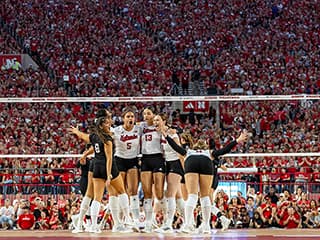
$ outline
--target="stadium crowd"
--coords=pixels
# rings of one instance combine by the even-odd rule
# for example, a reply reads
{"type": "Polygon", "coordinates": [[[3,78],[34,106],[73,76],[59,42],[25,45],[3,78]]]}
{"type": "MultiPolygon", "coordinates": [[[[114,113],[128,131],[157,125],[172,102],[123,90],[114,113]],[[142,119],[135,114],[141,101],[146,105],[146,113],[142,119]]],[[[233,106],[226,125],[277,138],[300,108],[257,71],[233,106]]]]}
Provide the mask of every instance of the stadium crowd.
{"type": "MultiPolygon", "coordinates": [[[[319,54],[319,27],[318,20],[319,5],[314,1],[237,1],[216,1],[214,5],[207,1],[148,1],[72,1],[6,1],[1,5],[0,54],[27,52],[42,66],[39,70],[27,69],[0,71],[0,94],[5,97],[56,96],[144,96],[170,95],[175,83],[184,95],[189,95],[188,86],[192,81],[197,86],[201,80],[206,88],[215,88],[219,94],[229,94],[236,88],[242,89],[245,94],[277,94],[320,93],[319,54]],[[23,42],[22,47],[17,43],[17,39],[23,42]]],[[[271,157],[250,159],[226,159],[227,167],[259,167],[259,174],[247,176],[243,174],[224,175],[220,178],[263,182],[263,189],[256,185],[249,189],[246,200],[239,196],[230,198],[219,192],[215,203],[231,219],[233,227],[298,227],[311,228],[320,226],[320,201],[308,199],[308,192],[320,192],[320,157],[271,157]],[[307,182],[317,183],[308,187],[307,182]]],[[[161,103],[155,107],[170,114],[173,127],[192,133],[197,139],[203,135],[214,140],[218,148],[229,142],[239,129],[246,128],[253,135],[246,145],[238,146],[235,152],[319,152],[320,144],[319,102],[305,101],[283,102],[227,102],[220,105],[218,123],[214,109],[204,114],[182,114],[180,110],[161,103]]],[[[0,224],[5,228],[68,229],[71,217],[79,209],[78,188],[65,188],[70,184],[77,184],[79,171],[75,169],[77,159],[30,158],[22,161],[15,159],[0,159],[1,181],[0,224]],[[27,195],[27,199],[16,199],[11,203],[6,194],[19,192],[27,195]],[[69,193],[70,199],[57,199],[49,194],[69,193]],[[33,188],[38,183],[48,185],[33,188]],[[23,222],[29,222],[33,225],[23,226],[23,222]]],[[[77,139],[66,134],[66,129],[71,125],[79,125],[85,132],[98,107],[98,104],[36,103],[7,104],[0,103],[0,154],[52,154],[79,153],[84,147],[77,139]]],[[[105,103],[105,107],[113,111],[115,123],[121,123],[120,114],[123,104],[105,103]]],[[[183,220],[177,212],[174,227],[179,228],[183,220]]],[[[141,121],[141,110],[144,104],[137,104],[137,119],[141,121]]],[[[201,217],[195,210],[196,223],[200,225],[201,217]]],[[[212,225],[221,228],[213,216],[212,225]]],[[[112,222],[111,217],[108,221],[110,229],[112,222]]],[[[161,213],[158,218],[161,223],[161,213]]]]}
{"type": "MultiPolygon", "coordinates": [[[[37,60],[47,71],[50,78],[44,78],[51,87],[48,93],[42,92],[38,96],[63,96],[66,92],[70,96],[111,96],[168,95],[174,83],[180,85],[184,94],[189,94],[186,90],[191,81],[197,83],[202,80],[206,88],[214,88],[221,94],[230,94],[232,88],[242,88],[245,94],[277,94],[318,93],[320,84],[319,73],[319,34],[317,18],[320,6],[314,1],[253,1],[245,2],[236,0],[211,2],[207,1],[88,1],[22,1],[16,2],[6,0],[2,6],[0,15],[5,29],[18,39],[23,41],[23,49],[37,60]],[[66,91],[57,91],[61,86],[66,91]]],[[[17,88],[24,88],[24,82],[16,84],[17,88]]],[[[15,94],[22,97],[23,92],[15,94]]]]}

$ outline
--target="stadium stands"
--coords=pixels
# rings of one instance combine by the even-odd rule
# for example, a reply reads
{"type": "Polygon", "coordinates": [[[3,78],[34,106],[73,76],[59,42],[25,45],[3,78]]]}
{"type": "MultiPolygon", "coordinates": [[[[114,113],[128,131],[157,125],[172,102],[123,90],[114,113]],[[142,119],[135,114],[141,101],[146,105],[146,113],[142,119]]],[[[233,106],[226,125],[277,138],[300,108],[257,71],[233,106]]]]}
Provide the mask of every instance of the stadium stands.
{"type": "MultiPolygon", "coordinates": [[[[0,54],[27,53],[40,65],[40,69],[0,70],[0,96],[5,97],[68,96],[141,96],[184,95],[205,93],[206,89],[221,95],[230,94],[238,90],[244,94],[272,94],[320,93],[319,52],[320,41],[318,16],[320,5],[315,1],[261,1],[218,0],[213,4],[208,1],[110,1],[61,1],[14,1],[4,0],[0,10],[0,54]],[[175,84],[179,88],[173,92],[175,84]]],[[[253,135],[247,145],[238,147],[235,151],[276,152],[319,152],[320,144],[320,104],[316,102],[292,102],[245,102],[225,103],[220,106],[220,127],[215,123],[215,114],[206,114],[192,123],[188,117],[180,118],[175,111],[174,123],[180,128],[192,132],[196,138],[204,134],[215,139],[217,147],[223,146],[245,126],[253,135]]],[[[258,176],[254,176],[247,182],[267,181],[262,193],[252,193],[256,207],[247,206],[251,200],[241,201],[241,195],[229,200],[222,192],[218,194],[216,202],[229,216],[235,228],[249,227],[266,226],[288,227],[283,222],[289,213],[283,211],[287,205],[300,207],[293,212],[303,221],[298,227],[319,227],[319,200],[305,199],[296,192],[319,193],[320,157],[292,158],[270,158],[252,160],[236,159],[229,167],[245,167],[256,165],[260,171],[258,176]],[[285,165],[289,180],[279,175],[285,165]],[[251,222],[241,213],[243,206],[247,209],[251,222]],[[306,187],[306,182],[317,183],[306,187]],[[274,198],[273,189],[279,199],[274,198]],[[266,179],[262,178],[266,172],[266,179]]],[[[38,154],[79,153],[83,148],[76,138],[66,135],[66,128],[80,123],[82,130],[86,130],[98,106],[94,104],[49,103],[45,104],[25,103],[12,105],[0,103],[0,154],[38,154]]],[[[48,198],[47,209],[52,210],[47,218],[48,226],[37,224],[39,229],[48,228],[52,229],[67,228],[70,217],[80,206],[72,192],[77,190],[67,185],[77,183],[75,167],[75,159],[39,159],[31,158],[24,161],[1,159],[1,194],[19,193],[30,194],[29,204],[37,209],[42,207],[36,201],[36,192],[48,198]],[[47,194],[71,194],[70,200],[56,199],[47,194]]],[[[18,200],[13,204],[0,198],[0,206],[11,205],[21,213],[26,201],[18,200]]],[[[13,228],[13,222],[0,217],[2,227],[13,228]]],[[[221,178],[241,180],[244,175],[226,175],[221,178]]],[[[109,104],[114,113],[118,115],[121,105],[109,104]]]]}

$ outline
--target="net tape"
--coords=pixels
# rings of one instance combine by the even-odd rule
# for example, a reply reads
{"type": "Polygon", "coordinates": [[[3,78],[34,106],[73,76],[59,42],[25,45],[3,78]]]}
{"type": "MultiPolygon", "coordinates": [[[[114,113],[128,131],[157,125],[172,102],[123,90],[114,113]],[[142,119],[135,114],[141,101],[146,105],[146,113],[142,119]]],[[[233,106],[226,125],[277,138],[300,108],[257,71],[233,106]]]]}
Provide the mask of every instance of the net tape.
{"type": "Polygon", "coordinates": [[[21,98],[0,98],[0,103],[30,103],[53,102],[157,102],[180,101],[243,101],[256,101],[271,100],[275,101],[284,100],[320,100],[320,94],[309,95],[307,94],[302,94],[300,95],[235,95],[213,96],[157,96],[125,97],[43,97],[21,98]]]}

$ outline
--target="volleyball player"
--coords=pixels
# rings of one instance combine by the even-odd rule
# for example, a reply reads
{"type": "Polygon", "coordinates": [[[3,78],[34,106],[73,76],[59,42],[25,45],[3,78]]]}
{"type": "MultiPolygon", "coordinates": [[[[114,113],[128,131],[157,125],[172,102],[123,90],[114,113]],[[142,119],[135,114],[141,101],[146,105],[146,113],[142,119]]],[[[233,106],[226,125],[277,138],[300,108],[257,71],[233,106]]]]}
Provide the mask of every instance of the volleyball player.
{"type": "MultiPolygon", "coordinates": [[[[80,184],[80,189],[85,189],[86,187],[85,195],[81,201],[80,210],[79,214],[72,218],[73,224],[75,228],[72,232],[74,233],[78,233],[82,232],[83,221],[82,221],[86,213],[90,211],[89,207],[94,195],[93,186],[93,168],[95,159],[94,156],[91,160],[89,165],[88,180],[87,185],[83,180],[80,184]]],[[[80,131],[79,131],[78,127],[74,127],[72,125],[69,129],[68,127],[68,132],[75,134],[78,138],[82,139],[85,143],[89,144],[90,140],[89,135],[80,131]]],[[[95,118],[95,122],[98,118],[107,116],[107,111],[104,109],[99,109],[96,114],[95,118]]],[[[88,148],[86,151],[90,153],[94,152],[92,148],[88,148]]],[[[83,159],[79,161],[84,161],[84,159],[83,159]]],[[[91,230],[90,228],[89,231],[91,230]]]]}
{"type": "Polygon", "coordinates": [[[161,133],[157,131],[157,130],[154,124],[154,114],[152,108],[145,108],[143,112],[144,122],[140,123],[141,131],[141,151],[142,155],[141,162],[141,181],[144,194],[144,208],[146,219],[146,225],[143,232],[152,232],[152,215],[153,211],[152,204],[152,195],[153,183],[154,185],[154,189],[155,201],[159,202],[162,209],[165,209],[165,201],[163,191],[164,187],[165,169],[165,161],[163,157],[160,140],[161,140],[161,133]]]}
{"type": "MultiPolygon", "coordinates": [[[[97,220],[105,187],[105,184],[110,192],[118,193],[119,202],[121,202],[123,213],[126,219],[131,219],[129,212],[129,200],[125,190],[124,184],[117,168],[113,160],[113,141],[112,134],[110,130],[113,121],[112,120],[111,113],[107,112],[107,116],[98,118],[95,124],[91,128],[91,132],[89,136],[90,142],[94,151],[95,156],[95,160],[93,168],[93,179],[94,199],[92,202],[91,210],[92,222],[92,227],[93,231],[97,233],[101,232],[101,231],[97,224],[97,220]]],[[[83,154],[83,158],[87,157],[87,155],[91,152],[87,151],[83,154]]],[[[115,222],[115,226],[120,225],[120,222],[115,222]]],[[[118,214],[117,212],[115,218],[118,214]]]]}
{"type": "Polygon", "coordinates": [[[123,125],[117,127],[113,129],[114,137],[113,136],[115,148],[114,159],[127,189],[127,193],[130,198],[130,207],[133,219],[136,225],[138,225],[139,219],[139,208],[140,210],[139,198],[137,194],[138,190],[139,178],[139,162],[137,157],[140,152],[140,142],[141,130],[139,126],[135,125],[135,110],[129,107],[124,108],[122,113],[123,125]]]}
{"type": "MultiPolygon", "coordinates": [[[[128,219],[129,219],[129,212],[128,199],[127,195],[123,192],[124,186],[120,192],[113,188],[111,183],[108,189],[110,197],[109,198],[109,204],[111,212],[113,217],[114,225],[112,231],[115,232],[125,232],[129,231],[121,224],[119,217],[120,205],[128,219]],[[118,197],[122,200],[122,205],[119,204],[118,197]]],[[[82,219],[89,208],[90,203],[96,194],[94,190],[93,178],[94,166],[96,166],[96,170],[99,166],[95,164],[96,158],[90,161],[90,165],[88,177],[88,186],[86,194],[81,203],[79,216],[78,219],[82,219]]],[[[101,121],[102,119],[107,117],[109,113],[105,109],[101,109],[96,113],[95,126],[93,130],[96,131],[95,129],[100,130],[99,128],[101,128],[103,123],[101,121]],[[100,123],[97,122],[100,121],[100,123]]],[[[77,128],[72,127],[68,130],[72,133],[76,135],[87,143],[91,142],[90,141],[90,135],[82,132],[77,128]]],[[[82,232],[82,221],[77,220],[76,228],[73,231],[73,233],[77,233],[82,232]]],[[[95,151],[93,147],[92,147],[85,152],[84,151],[83,157],[87,156],[94,153],[95,151]]],[[[100,232],[100,228],[96,225],[91,227],[91,232],[100,232]]],[[[100,204],[95,203],[95,207],[100,204]]],[[[104,192],[104,186],[103,189],[104,192]]],[[[95,216],[92,217],[95,218],[95,216]]],[[[94,220],[91,221],[94,222],[94,220]]]]}
{"type": "MultiPolygon", "coordinates": [[[[172,225],[175,212],[176,208],[176,195],[180,187],[180,182],[182,177],[184,173],[182,166],[183,162],[183,157],[180,162],[179,154],[176,151],[172,149],[163,136],[162,137],[161,142],[164,155],[166,163],[166,178],[167,188],[165,193],[167,202],[167,211],[165,219],[165,223],[163,225],[159,230],[162,232],[173,232],[172,225]]],[[[168,117],[164,114],[159,114],[154,117],[154,124],[157,130],[163,129],[179,146],[180,144],[179,136],[178,136],[175,130],[169,128],[166,123],[168,117]]]]}
{"type": "MultiPolygon", "coordinates": [[[[247,141],[248,135],[247,131],[243,130],[238,138],[227,145],[221,149],[216,150],[215,144],[213,140],[211,138],[209,141],[209,147],[212,151],[213,161],[212,160],[213,168],[213,180],[211,185],[210,194],[210,198],[212,206],[211,210],[213,214],[218,217],[222,216],[220,211],[214,204],[214,198],[213,196],[216,189],[217,189],[219,176],[218,175],[218,168],[221,167],[220,161],[219,157],[230,152],[238,143],[242,143],[246,141],[247,141]]],[[[230,221],[224,221],[223,230],[227,229],[230,223],[230,221]]]]}
{"type": "MultiPolygon", "coordinates": [[[[210,195],[210,187],[212,183],[213,177],[212,175],[213,169],[212,161],[213,157],[212,152],[209,147],[203,139],[199,139],[195,145],[190,149],[186,150],[175,143],[175,141],[162,129],[161,131],[164,136],[172,148],[174,149],[182,155],[186,157],[184,166],[185,172],[185,177],[186,185],[188,193],[188,199],[186,203],[185,211],[185,215],[186,221],[182,228],[182,232],[189,233],[194,232],[194,227],[192,222],[193,212],[198,200],[198,187],[199,185],[200,194],[201,198],[200,199],[203,221],[200,227],[199,226],[199,231],[203,233],[210,233],[210,229],[211,203],[209,195],[210,195]]],[[[221,215],[221,213],[217,213],[217,217],[221,217],[223,228],[228,227],[229,221],[226,217],[221,215]]]]}

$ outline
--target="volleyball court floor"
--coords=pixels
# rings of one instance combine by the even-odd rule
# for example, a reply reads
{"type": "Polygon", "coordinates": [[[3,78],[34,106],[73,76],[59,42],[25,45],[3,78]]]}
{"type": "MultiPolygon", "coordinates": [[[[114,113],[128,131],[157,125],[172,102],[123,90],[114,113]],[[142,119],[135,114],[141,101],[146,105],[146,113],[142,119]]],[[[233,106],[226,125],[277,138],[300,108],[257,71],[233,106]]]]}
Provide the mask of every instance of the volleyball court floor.
{"type": "Polygon", "coordinates": [[[36,239],[56,240],[60,239],[71,240],[104,240],[109,239],[120,240],[124,239],[129,240],[146,240],[153,239],[151,240],[160,239],[176,240],[183,239],[198,239],[225,240],[230,239],[249,240],[253,240],[257,239],[262,240],[275,240],[273,239],[289,240],[320,239],[320,229],[255,229],[230,229],[224,232],[217,230],[212,230],[211,234],[202,235],[198,234],[183,234],[179,233],[165,234],[152,233],[148,234],[143,233],[112,233],[109,231],[102,232],[101,234],[95,234],[87,233],[73,234],[69,231],[65,230],[53,231],[5,231],[0,231],[0,240],[4,239],[15,240],[32,240],[36,239]]]}

